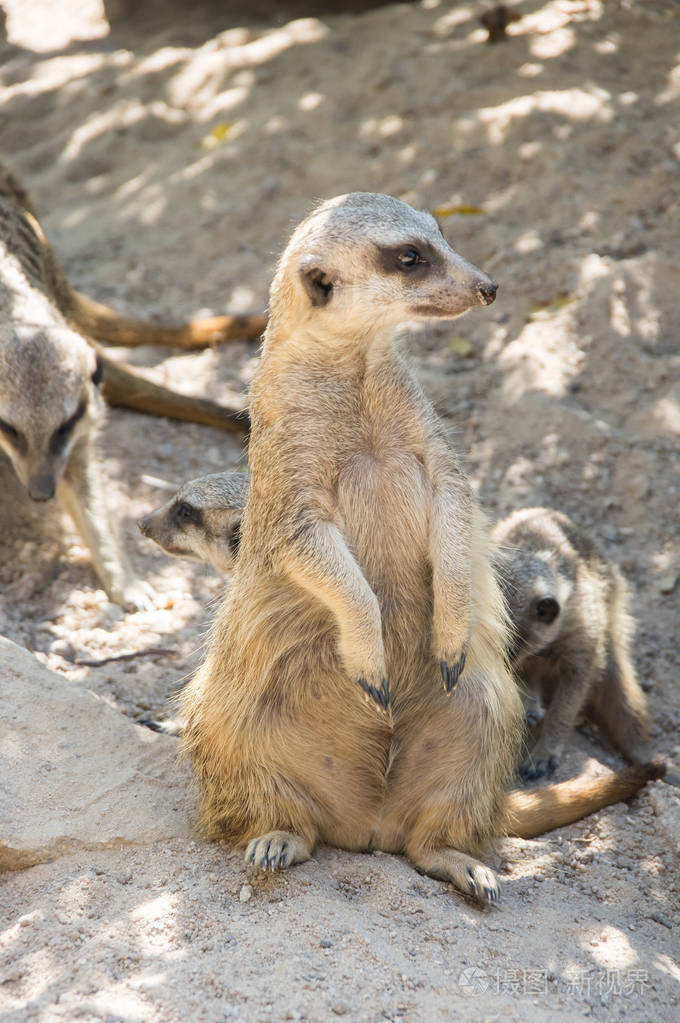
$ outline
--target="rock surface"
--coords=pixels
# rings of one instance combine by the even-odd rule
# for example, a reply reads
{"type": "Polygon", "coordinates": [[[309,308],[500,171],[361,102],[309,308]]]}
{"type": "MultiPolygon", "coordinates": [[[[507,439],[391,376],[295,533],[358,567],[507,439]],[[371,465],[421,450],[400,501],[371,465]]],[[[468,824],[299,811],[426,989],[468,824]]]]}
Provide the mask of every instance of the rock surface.
{"type": "Polygon", "coordinates": [[[34,656],[0,636],[0,668],[3,726],[0,742],[0,870],[24,868],[81,849],[98,849],[130,844],[146,844],[187,834],[188,822],[183,771],[176,763],[176,742],[132,723],[98,696],[45,668],[34,656]]]}

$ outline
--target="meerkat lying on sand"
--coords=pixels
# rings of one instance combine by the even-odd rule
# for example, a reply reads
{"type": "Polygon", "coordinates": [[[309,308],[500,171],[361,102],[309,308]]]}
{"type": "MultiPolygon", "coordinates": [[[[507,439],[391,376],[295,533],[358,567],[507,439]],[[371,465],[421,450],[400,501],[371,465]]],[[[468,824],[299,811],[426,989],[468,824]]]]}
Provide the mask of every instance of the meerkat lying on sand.
{"type": "Polygon", "coordinates": [[[406,855],[422,871],[447,880],[485,904],[498,899],[498,881],[477,855],[509,819],[513,832],[536,834],[541,820],[573,820],[555,786],[546,792],[506,794],[522,735],[522,703],[505,659],[509,637],[503,601],[492,566],[484,519],[438,419],[392,342],[392,327],[415,317],[453,317],[494,300],[497,285],[450,249],[433,218],[387,196],[359,193],[335,198],[317,208],[295,231],[274,275],[262,359],[251,392],[250,488],[233,579],[215,626],[207,660],[181,695],[184,741],[201,786],[201,823],[206,832],[246,846],[246,860],[261,868],[282,868],[307,859],[318,841],[353,850],[377,849],[406,855]]]}
{"type": "Polygon", "coordinates": [[[606,561],[593,543],[566,515],[543,507],[518,510],[496,525],[491,536],[500,547],[499,574],[507,599],[514,632],[510,647],[511,661],[530,700],[528,716],[541,721],[540,737],[519,769],[526,781],[551,774],[559,762],[565,744],[579,714],[585,709],[629,762],[637,760],[650,730],[645,696],[637,680],[629,651],[634,624],[628,612],[628,588],[618,569],[606,561]],[[548,700],[547,712],[542,717],[542,700],[548,700]]]}
{"type": "Polygon", "coordinates": [[[231,471],[212,474],[185,482],[168,502],[139,520],[138,526],[143,535],[154,541],[169,554],[207,562],[219,572],[231,572],[240,541],[241,519],[246,502],[249,484],[248,473],[231,471]]]}

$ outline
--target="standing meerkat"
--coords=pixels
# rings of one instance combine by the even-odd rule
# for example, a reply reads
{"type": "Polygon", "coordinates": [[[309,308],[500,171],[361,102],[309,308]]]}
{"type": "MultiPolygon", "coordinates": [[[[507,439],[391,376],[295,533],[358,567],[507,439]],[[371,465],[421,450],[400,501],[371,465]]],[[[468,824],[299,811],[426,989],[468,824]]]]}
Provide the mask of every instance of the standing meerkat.
{"type": "Polygon", "coordinates": [[[103,403],[98,391],[103,367],[91,345],[69,325],[54,299],[50,263],[45,258],[45,249],[31,219],[13,199],[0,194],[0,443],[32,501],[46,501],[57,495],[90,550],[98,576],[111,599],[131,609],[152,607],[153,590],[145,581],[136,578],[125,556],[107,500],[107,484],[96,449],[97,434],[103,417],[103,403]]]}
{"type": "Polygon", "coordinates": [[[154,541],[169,554],[207,562],[219,572],[231,572],[240,542],[241,521],[248,494],[249,480],[247,472],[229,471],[207,475],[184,483],[168,502],[141,518],[137,524],[143,535],[154,541]]]}
{"type": "Polygon", "coordinates": [[[560,761],[566,741],[580,713],[585,709],[628,761],[637,761],[650,729],[645,696],[636,678],[629,650],[634,624],[628,612],[628,588],[619,570],[605,560],[594,544],[565,514],[545,508],[519,509],[495,526],[491,537],[499,546],[498,570],[514,629],[510,647],[511,661],[528,696],[528,716],[541,721],[539,738],[521,765],[519,774],[527,781],[551,774],[560,761]],[[546,700],[548,709],[542,717],[542,701],[546,700]]]}
{"type": "Polygon", "coordinates": [[[497,285],[449,248],[433,218],[389,197],[358,192],[323,203],[296,229],[279,263],[270,295],[270,317],[251,401],[250,487],[232,583],[216,622],[207,659],[181,695],[184,742],[201,788],[201,822],[206,832],[246,846],[246,860],[260,868],[280,869],[307,859],[318,841],[352,850],[378,849],[406,855],[419,870],[450,882],[485,905],[498,899],[498,881],[478,857],[488,840],[507,826],[516,834],[533,835],[572,820],[581,792],[505,793],[517,759],[522,729],[522,703],[505,659],[509,636],[503,599],[493,570],[484,519],[440,423],[392,341],[393,326],[408,318],[454,316],[494,300],[497,285]]]}

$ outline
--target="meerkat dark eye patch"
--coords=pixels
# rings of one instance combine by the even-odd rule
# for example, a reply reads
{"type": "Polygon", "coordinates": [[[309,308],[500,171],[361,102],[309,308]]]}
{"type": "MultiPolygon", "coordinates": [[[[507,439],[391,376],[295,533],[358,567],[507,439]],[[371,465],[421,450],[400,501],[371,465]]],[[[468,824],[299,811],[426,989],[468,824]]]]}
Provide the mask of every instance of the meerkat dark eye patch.
{"type": "Polygon", "coordinates": [[[412,278],[419,278],[424,276],[432,270],[442,269],[442,257],[435,247],[429,242],[422,240],[412,242],[396,246],[382,246],[378,248],[378,263],[383,273],[401,273],[412,278]]]}
{"type": "Polygon", "coordinates": [[[300,271],[301,280],[313,305],[319,307],[327,305],[331,298],[333,288],[333,284],[330,277],[325,271],[318,267],[311,267],[307,268],[303,267],[300,271]]]}
{"type": "Polygon", "coordinates": [[[100,355],[96,355],[96,366],[91,378],[92,381],[95,386],[99,386],[102,380],[104,367],[103,361],[100,355]]]}
{"type": "Polygon", "coordinates": [[[25,453],[27,446],[26,440],[22,433],[9,423],[0,418],[0,431],[15,448],[21,453],[25,453]]]}
{"type": "Polygon", "coordinates": [[[202,514],[200,510],[186,502],[181,502],[176,507],[174,513],[177,522],[182,526],[190,524],[200,525],[202,521],[202,514]]]}
{"type": "Polygon", "coordinates": [[[66,443],[74,428],[78,421],[84,416],[87,406],[86,401],[82,401],[69,419],[64,422],[53,434],[50,440],[50,450],[52,454],[57,454],[66,443]]]}
{"type": "Polygon", "coordinates": [[[551,597],[545,597],[539,599],[536,603],[535,609],[537,620],[545,624],[549,624],[553,622],[560,612],[560,606],[557,600],[551,597]]]}

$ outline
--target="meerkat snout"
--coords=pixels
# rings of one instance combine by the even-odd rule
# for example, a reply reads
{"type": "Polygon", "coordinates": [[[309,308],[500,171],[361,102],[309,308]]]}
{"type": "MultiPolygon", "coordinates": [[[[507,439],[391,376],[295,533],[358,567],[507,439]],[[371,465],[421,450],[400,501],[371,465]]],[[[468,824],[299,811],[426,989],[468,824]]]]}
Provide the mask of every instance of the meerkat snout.
{"type": "Polygon", "coordinates": [[[537,620],[543,623],[548,624],[552,623],[557,617],[560,611],[560,606],[558,601],[554,597],[546,596],[538,600],[535,605],[535,615],[537,620]]]}
{"type": "Polygon", "coordinates": [[[28,484],[28,492],[29,496],[32,500],[41,502],[52,499],[55,495],[56,485],[54,476],[50,474],[36,474],[29,479],[28,484]]]}
{"type": "Polygon", "coordinates": [[[146,515],[141,518],[137,521],[137,525],[139,530],[144,536],[149,537],[151,528],[151,522],[150,515],[146,515]]]}
{"type": "Polygon", "coordinates": [[[498,290],[498,286],[493,280],[489,279],[490,280],[480,282],[477,287],[477,294],[482,305],[489,305],[494,302],[498,290]]]}

